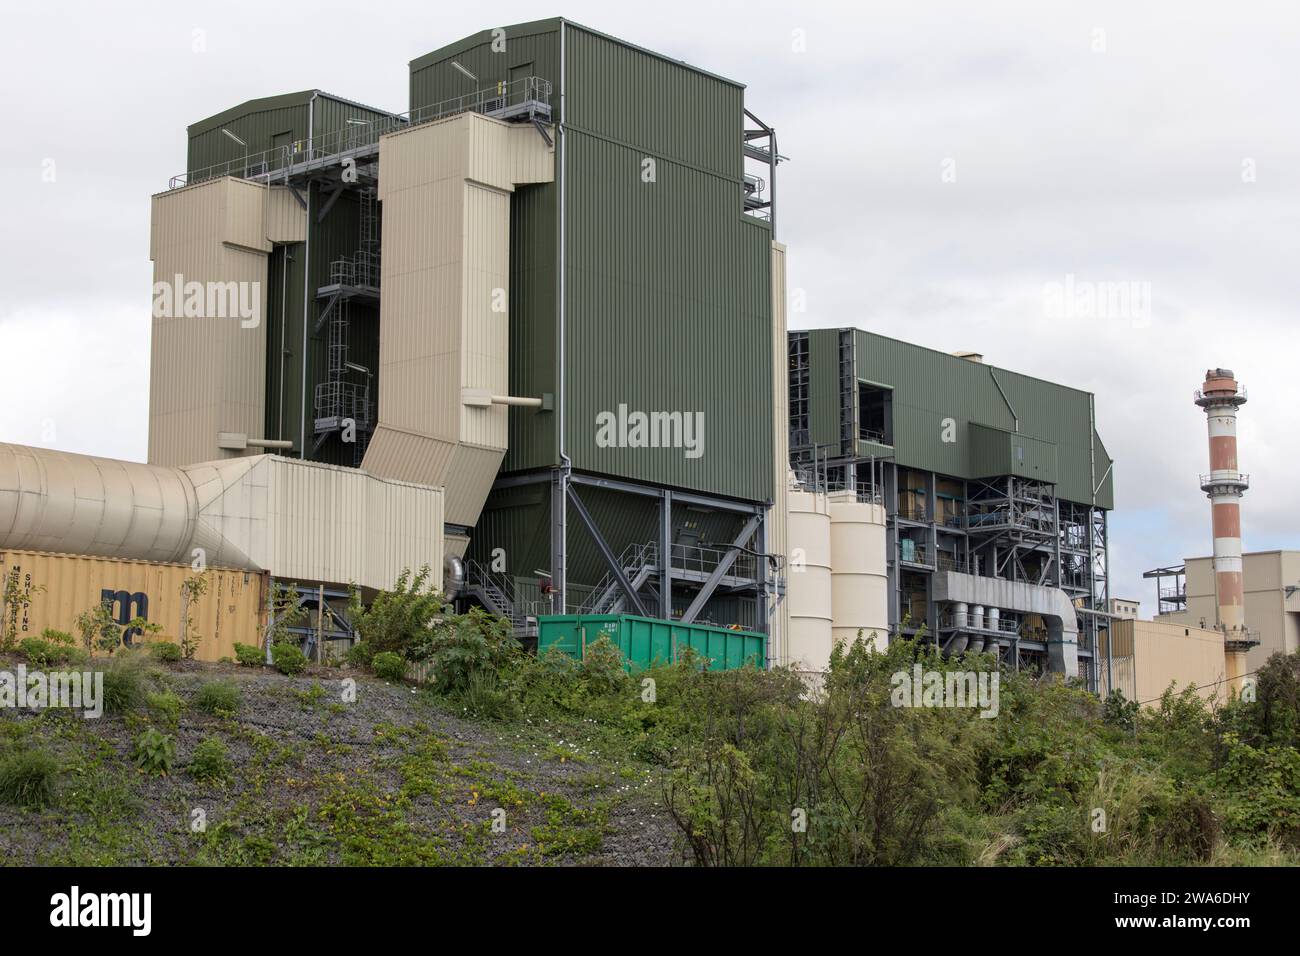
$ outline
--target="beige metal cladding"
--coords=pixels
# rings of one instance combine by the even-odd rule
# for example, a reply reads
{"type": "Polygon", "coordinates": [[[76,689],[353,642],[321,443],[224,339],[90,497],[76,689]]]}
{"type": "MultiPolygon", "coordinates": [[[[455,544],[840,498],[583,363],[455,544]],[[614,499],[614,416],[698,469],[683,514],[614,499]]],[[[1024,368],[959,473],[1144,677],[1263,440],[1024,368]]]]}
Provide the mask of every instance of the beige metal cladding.
{"type": "MultiPolygon", "coordinates": [[[[274,456],[259,456],[239,482],[224,489],[220,500],[204,511],[201,521],[214,537],[233,544],[281,581],[349,584],[376,589],[390,588],[403,570],[429,565],[433,583],[440,588],[443,563],[443,497],[440,489],[380,478],[355,469],[274,456]]],[[[219,473],[221,462],[186,468],[196,487],[224,483],[219,473]]]]}
{"type": "Polygon", "coordinates": [[[833,644],[832,619],[832,589],[829,504],[825,495],[801,491],[790,491],[789,496],[787,575],[787,600],[789,604],[789,628],[787,642],[788,664],[797,670],[819,672],[826,670],[833,644]]]}
{"type": "MultiPolygon", "coordinates": [[[[787,555],[789,494],[790,477],[788,461],[788,399],[786,277],[786,246],[773,241],[771,266],[772,338],[774,489],[773,503],[767,514],[768,534],[767,550],[772,554],[787,555]]],[[[778,593],[771,596],[769,606],[770,664],[774,666],[786,664],[788,660],[789,601],[785,595],[778,593]]],[[[779,572],[789,580],[788,568],[783,566],[779,572]]]]}
{"type": "Polygon", "coordinates": [[[1208,700],[1225,701],[1235,679],[1241,676],[1240,661],[1226,651],[1223,632],[1178,623],[1125,619],[1111,621],[1116,656],[1131,656],[1133,660],[1134,682],[1130,691],[1117,681],[1117,687],[1135,695],[1137,701],[1155,705],[1171,684],[1177,694],[1190,685],[1199,688],[1198,695],[1208,700]]]}
{"type": "Polygon", "coordinates": [[[880,505],[858,501],[853,492],[830,495],[830,541],[832,576],[832,640],[850,643],[860,636],[876,649],[884,649],[888,642],[888,590],[886,560],[886,520],[884,508],[880,505]]]}
{"type": "Polygon", "coordinates": [[[227,177],[155,195],[152,202],[150,255],[154,266],[149,435],[149,462],[168,466],[241,455],[218,447],[218,432],[232,432],[254,437],[262,436],[264,421],[267,256],[274,242],[300,241],[305,234],[305,213],[287,191],[227,177]]]}
{"type": "Polygon", "coordinates": [[[0,552],[0,580],[15,574],[21,597],[0,611],[4,620],[16,624],[18,638],[39,637],[46,628],[72,634],[80,640],[76,617],[106,602],[115,621],[123,624],[139,617],[162,627],[156,636],[123,633],[130,645],[147,640],[177,642],[188,617],[190,635],[200,637],[196,658],[210,662],[234,656],[234,643],[261,644],[265,577],[263,573],[210,567],[199,575],[206,581],[206,592],[190,604],[187,616],[181,594],[182,582],[196,574],[189,565],[7,549],[0,552]]]}
{"type": "Polygon", "coordinates": [[[535,128],[504,123],[476,114],[466,114],[385,136],[380,142],[383,260],[380,332],[379,421],[362,466],[372,474],[446,488],[446,520],[473,526],[498,471],[507,445],[507,408],[501,405],[466,405],[466,392],[502,396],[508,392],[509,195],[518,184],[553,181],[553,151],[535,128]]]}
{"type": "Polygon", "coordinates": [[[267,455],[209,462],[173,469],[0,443],[0,548],[16,548],[268,571],[280,579],[389,588],[403,569],[429,565],[441,584],[443,501],[442,490],[378,478],[357,470],[267,455]]]}

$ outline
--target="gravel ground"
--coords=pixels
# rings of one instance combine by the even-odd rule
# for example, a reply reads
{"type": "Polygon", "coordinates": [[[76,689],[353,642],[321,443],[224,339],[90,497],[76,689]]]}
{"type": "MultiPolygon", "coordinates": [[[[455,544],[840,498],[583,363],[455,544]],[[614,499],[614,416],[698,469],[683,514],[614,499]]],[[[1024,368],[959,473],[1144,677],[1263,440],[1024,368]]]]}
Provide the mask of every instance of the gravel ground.
{"type": "MultiPolygon", "coordinates": [[[[678,862],[675,825],[661,806],[659,784],[649,767],[614,767],[544,728],[517,728],[458,717],[429,694],[344,668],[316,668],[291,679],[268,669],[187,662],[162,666],[163,683],[186,703],[171,733],[176,747],[175,768],[167,775],[146,775],[131,763],[132,740],[157,717],[110,715],[89,721],[67,712],[0,711],[0,748],[38,747],[53,753],[61,763],[55,805],[37,811],[0,803],[0,849],[6,864],[381,863],[668,865],[678,862]],[[212,735],[225,741],[234,772],[218,784],[198,782],[184,770],[197,743],[212,735]],[[233,716],[211,716],[192,704],[200,685],[215,678],[232,682],[241,690],[242,704],[233,716]],[[208,829],[200,835],[192,831],[195,810],[202,810],[208,829]],[[345,679],[355,680],[355,702],[344,702],[345,679]]],[[[17,664],[0,660],[0,670],[17,664]]]]}

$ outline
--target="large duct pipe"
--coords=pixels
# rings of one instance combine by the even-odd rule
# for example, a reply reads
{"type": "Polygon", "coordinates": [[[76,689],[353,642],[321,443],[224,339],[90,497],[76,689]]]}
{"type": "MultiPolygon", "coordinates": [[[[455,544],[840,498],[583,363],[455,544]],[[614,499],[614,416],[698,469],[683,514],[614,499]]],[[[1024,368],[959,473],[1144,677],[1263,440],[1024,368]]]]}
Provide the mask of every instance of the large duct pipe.
{"type": "Polygon", "coordinates": [[[1231,370],[1219,368],[1207,370],[1203,385],[1195,394],[1195,403],[1206,412],[1209,440],[1210,474],[1201,476],[1201,487],[1212,503],[1213,559],[1217,591],[1217,625],[1227,634],[1245,631],[1240,510],[1240,499],[1249,482],[1248,477],[1239,472],[1236,436],[1237,409],[1247,401],[1245,391],[1239,387],[1231,370]]]}
{"type": "Polygon", "coordinates": [[[0,548],[45,551],[190,564],[199,548],[207,562],[230,567],[256,568],[245,554],[205,528],[198,518],[204,506],[215,500],[261,459],[254,457],[228,459],[202,466],[203,480],[198,483],[188,469],[157,466],[9,444],[0,444],[0,548]]]}

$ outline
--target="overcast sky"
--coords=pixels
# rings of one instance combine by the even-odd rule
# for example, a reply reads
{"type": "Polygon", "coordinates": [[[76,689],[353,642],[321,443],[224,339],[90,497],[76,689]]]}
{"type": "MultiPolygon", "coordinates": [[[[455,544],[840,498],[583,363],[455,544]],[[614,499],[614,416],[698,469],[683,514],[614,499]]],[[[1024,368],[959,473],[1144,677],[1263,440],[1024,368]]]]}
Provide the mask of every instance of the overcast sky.
{"type": "Polygon", "coordinates": [[[1294,2],[1175,2],[647,3],[571,2],[560,8],[509,1],[483,5],[420,2],[274,3],[71,3],[0,0],[0,167],[7,185],[0,242],[0,440],[143,461],[146,450],[151,267],[148,258],[149,198],[185,167],[185,125],[249,98],[316,87],[394,111],[406,110],[408,60],[485,27],[561,15],[744,82],[748,107],[778,129],[782,153],[778,238],[789,245],[789,283],[807,302],[792,327],[853,325],[947,351],[979,350],[991,363],[1096,392],[1099,431],[1117,465],[1111,551],[1113,595],[1142,599],[1144,617],[1156,609],[1143,569],[1210,552],[1209,506],[1196,483],[1207,466],[1205,419],[1190,399],[1207,366],[1229,366],[1250,391],[1239,428],[1242,468],[1253,476],[1242,510],[1246,550],[1300,546],[1296,304],[1300,217],[1300,10],[1294,2]],[[1137,282],[1132,306],[1120,316],[1059,314],[1047,291],[1071,275],[1074,283],[1137,282]]]}

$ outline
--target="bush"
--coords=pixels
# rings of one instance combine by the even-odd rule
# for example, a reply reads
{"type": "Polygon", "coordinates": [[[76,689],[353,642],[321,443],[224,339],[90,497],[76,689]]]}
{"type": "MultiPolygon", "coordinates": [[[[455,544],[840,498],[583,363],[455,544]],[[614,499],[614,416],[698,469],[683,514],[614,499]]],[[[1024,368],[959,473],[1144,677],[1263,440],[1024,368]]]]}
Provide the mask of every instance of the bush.
{"type": "Polygon", "coordinates": [[[241,690],[232,682],[220,680],[212,680],[201,685],[195,697],[195,706],[207,713],[219,716],[228,716],[237,712],[242,702],[241,690]]]}
{"type": "Polygon", "coordinates": [[[136,765],[147,773],[166,774],[171,770],[175,756],[175,747],[170,735],[161,732],[154,728],[148,728],[136,737],[133,745],[132,758],[136,765]]]}
{"type": "Polygon", "coordinates": [[[18,645],[19,652],[25,656],[29,665],[36,667],[44,667],[53,662],[54,647],[48,642],[38,638],[29,638],[21,639],[18,645]]]}
{"type": "Polygon", "coordinates": [[[163,691],[158,693],[152,693],[147,695],[147,706],[149,711],[160,723],[173,728],[178,725],[183,702],[176,694],[170,691],[163,691]]]}
{"type": "MultiPolygon", "coordinates": [[[[19,642],[18,649],[26,657],[29,664],[34,667],[43,668],[72,663],[84,663],[89,656],[73,645],[59,641],[50,641],[43,636],[42,638],[26,638],[19,642]]],[[[48,631],[44,633],[58,633],[48,631]]]]}
{"type": "Polygon", "coordinates": [[[255,667],[262,666],[265,662],[265,657],[261,648],[236,642],[234,647],[237,663],[242,666],[255,667]]]}
{"type": "Polygon", "coordinates": [[[118,714],[136,710],[145,703],[148,685],[153,675],[146,659],[131,654],[115,657],[110,665],[102,670],[103,678],[103,705],[106,712],[118,714]]]}
{"type": "Polygon", "coordinates": [[[154,659],[164,663],[175,663],[180,661],[182,657],[182,652],[179,645],[165,641],[149,643],[148,648],[154,659]]]}
{"type": "Polygon", "coordinates": [[[40,636],[40,639],[52,644],[57,644],[71,647],[76,645],[76,641],[73,635],[69,633],[49,628],[44,628],[40,636]]]}
{"type": "Polygon", "coordinates": [[[55,797],[55,783],[59,768],[58,760],[42,750],[26,750],[8,756],[0,760],[0,801],[20,807],[37,808],[52,805],[55,797]]]}
{"type": "Polygon", "coordinates": [[[434,623],[446,610],[442,596],[428,584],[432,570],[426,564],[413,575],[409,569],[403,571],[391,591],[382,591],[375,598],[368,609],[362,606],[359,594],[353,589],[349,610],[350,621],[364,644],[368,644],[373,652],[388,651],[404,654],[408,659],[415,660],[411,649],[427,643],[434,623]]]}
{"type": "Polygon", "coordinates": [[[513,638],[509,622],[476,608],[463,615],[448,615],[431,631],[427,643],[413,647],[406,656],[414,660],[429,660],[433,666],[435,691],[447,695],[457,695],[467,690],[472,675],[484,671],[500,672],[519,656],[520,644],[513,638]]]}
{"type": "Polygon", "coordinates": [[[516,716],[518,711],[514,697],[501,687],[501,683],[496,671],[478,671],[471,675],[465,691],[458,698],[463,707],[475,716],[486,720],[505,720],[516,716]]]}
{"type": "Polygon", "coordinates": [[[355,644],[348,649],[347,658],[349,664],[359,667],[369,667],[376,652],[372,644],[364,641],[355,644]]]}
{"type": "Polygon", "coordinates": [[[392,652],[379,652],[374,655],[371,662],[372,669],[376,675],[383,679],[393,681],[402,681],[406,675],[407,669],[407,661],[399,654],[392,652]]]}
{"type": "Polygon", "coordinates": [[[197,780],[204,781],[219,781],[229,776],[231,768],[226,746],[221,739],[214,737],[207,737],[196,746],[187,769],[189,774],[197,780]]]}
{"type": "Polygon", "coordinates": [[[306,655],[295,644],[282,643],[272,646],[272,664],[280,673],[290,676],[300,673],[306,668],[308,661],[306,655]]]}
{"type": "Polygon", "coordinates": [[[612,643],[606,634],[601,633],[595,642],[587,646],[584,659],[580,662],[579,671],[582,679],[597,694],[611,694],[625,688],[631,680],[625,669],[625,661],[619,648],[612,643]]]}

